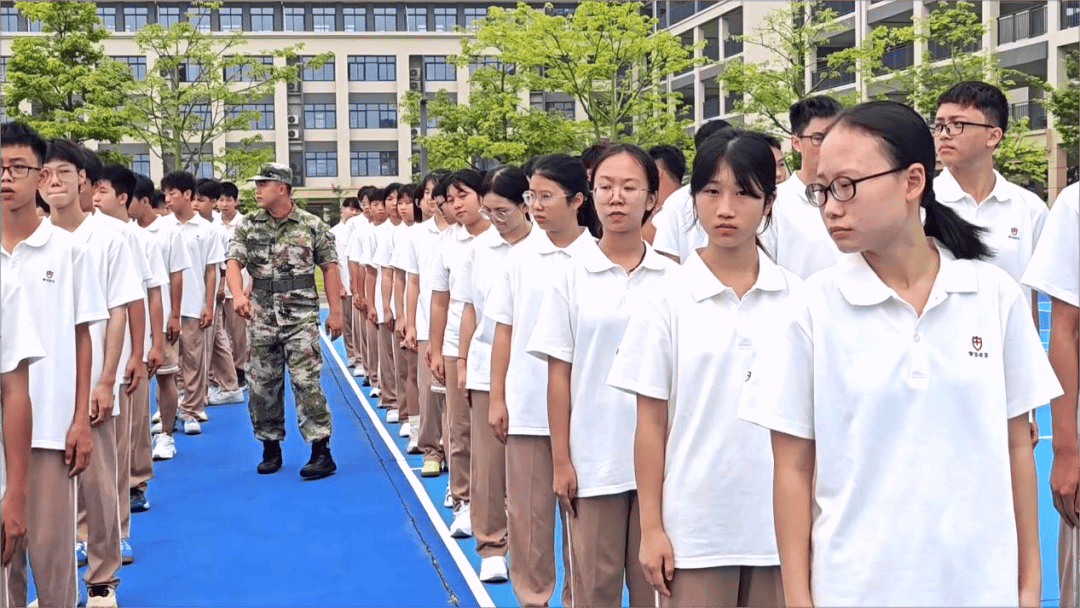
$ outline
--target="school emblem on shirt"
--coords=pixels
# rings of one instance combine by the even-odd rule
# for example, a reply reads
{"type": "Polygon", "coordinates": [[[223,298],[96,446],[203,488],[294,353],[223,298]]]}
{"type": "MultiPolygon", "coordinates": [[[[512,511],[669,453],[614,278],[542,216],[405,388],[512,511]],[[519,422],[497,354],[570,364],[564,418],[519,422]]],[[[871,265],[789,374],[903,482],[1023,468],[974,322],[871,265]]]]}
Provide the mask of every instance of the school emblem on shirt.
{"type": "Polygon", "coordinates": [[[55,283],[54,278],[53,280],[54,272],[51,270],[47,270],[43,279],[43,281],[50,283],[55,283]]]}
{"type": "Polygon", "coordinates": [[[1013,240],[1019,240],[1019,230],[1017,227],[1013,227],[1012,229],[1011,227],[1009,238],[1013,240]]]}
{"type": "Polygon", "coordinates": [[[971,344],[974,349],[973,351],[969,351],[969,356],[980,358],[987,358],[989,353],[984,353],[980,352],[983,345],[983,341],[981,337],[977,336],[972,336],[971,344]]]}

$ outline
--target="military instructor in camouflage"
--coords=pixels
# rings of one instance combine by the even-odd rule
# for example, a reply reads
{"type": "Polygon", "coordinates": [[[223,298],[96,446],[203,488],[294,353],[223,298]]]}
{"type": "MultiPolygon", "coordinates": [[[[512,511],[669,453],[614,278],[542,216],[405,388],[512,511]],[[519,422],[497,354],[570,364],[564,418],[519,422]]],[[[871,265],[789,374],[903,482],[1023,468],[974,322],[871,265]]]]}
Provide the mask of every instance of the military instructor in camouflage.
{"type": "Polygon", "coordinates": [[[263,442],[263,459],[256,469],[259,474],[272,474],[282,467],[280,443],[285,437],[284,378],[287,364],[291,376],[299,427],[305,441],[312,444],[311,459],[300,471],[301,478],[312,479],[326,477],[337,469],[330,453],[331,417],[320,383],[322,360],[319,331],[319,300],[315,282],[315,266],[322,268],[330,312],[326,325],[327,334],[336,339],[342,331],[341,288],[334,238],[326,222],[294,205],[291,195],[292,174],[289,166],[267,162],[250,181],[255,182],[255,196],[260,210],[241,219],[228,249],[226,278],[233,297],[233,307],[238,315],[250,321],[248,329],[251,351],[249,378],[250,394],[249,411],[256,438],[263,442]],[[246,268],[253,279],[251,298],[245,297],[241,277],[241,268],[246,268]]]}

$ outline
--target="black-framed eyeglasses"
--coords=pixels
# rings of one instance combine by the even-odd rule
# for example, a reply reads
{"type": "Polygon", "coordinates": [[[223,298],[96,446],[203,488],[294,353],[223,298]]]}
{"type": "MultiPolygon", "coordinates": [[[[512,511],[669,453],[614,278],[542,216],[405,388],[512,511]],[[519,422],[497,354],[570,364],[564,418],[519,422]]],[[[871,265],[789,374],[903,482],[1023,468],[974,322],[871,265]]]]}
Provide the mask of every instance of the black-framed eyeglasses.
{"type": "Polygon", "coordinates": [[[26,178],[31,170],[38,171],[42,170],[44,167],[35,167],[15,164],[13,165],[0,167],[0,176],[6,171],[15,179],[21,179],[26,178]]]}
{"type": "Polygon", "coordinates": [[[988,128],[992,129],[997,127],[993,125],[982,123],[978,123],[963,121],[956,121],[947,123],[936,123],[931,127],[935,136],[939,136],[943,132],[950,136],[954,136],[962,134],[965,126],[975,126],[988,128]]]}
{"type": "Polygon", "coordinates": [[[812,143],[816,146],[820,146],[824,140],[825,134],[818,132],[808,135],[798,135],[798,139],[810,139],[812,143]]]}
{"type": "Polygon", "coordinates": [[[897,167],[886,171],[855,179],[842,176],[836,178],[826,186],[818,183],[812,183],[806,187],[806,196],[811,204],[818,207],[824,206],[830,194],[837,202],[845,202],[854,198],[856,194],[856,187],[858,183],[904,170],[907,167],[897,167]]]}

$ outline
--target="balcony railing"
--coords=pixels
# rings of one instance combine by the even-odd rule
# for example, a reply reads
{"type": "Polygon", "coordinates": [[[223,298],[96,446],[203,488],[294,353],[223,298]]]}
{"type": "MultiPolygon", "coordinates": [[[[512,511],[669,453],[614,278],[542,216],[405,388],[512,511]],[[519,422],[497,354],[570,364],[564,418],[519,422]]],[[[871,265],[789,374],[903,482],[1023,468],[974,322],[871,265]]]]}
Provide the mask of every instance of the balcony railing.
{"type": "Polygon", "coordinates": [[[720,58],[720,46],[719,41],[715,38],[707,39],[706,45],[703,48],[702,53],[703,57],[717,62],[720,58]]]}
{"type": "MultiPolygon", "coordinates": [[[[928,49],[931,60],[936,61],[951,58],[951,51],[949,45],[941,44],[932,39],[928,43],[928,49]]],[[[979,51],[981,47],[981,42],[976,41],[962,47],[962,51],[973,53],[979,51]]]]}
{"type": "Polygon", "coordinates": [[[1047,128],[1047,117],[1045,108],[1040,101],[1034,100],[1030,101],[1010,104],[1010,118],[1017,119],[1024,117],[1028,117],[1028,127],[1032,130],[1039,130],[1047,128]]]}
{"type": "Polygon", "coordinates": [[[814,88],[823,89],[829,89],[843,86],[851,84],[855,82],[855,74],[850,72],[843,72],[837,75],[827,78],[822,78],[822,71],[816,69],[812,74],[812,82],[814,88]]]}
{"type": "Polygon", "coordinates": [[[743,52],[743,43],[740,39],[729,38],[724,40],[724,57],[731,57],[740,53],[743,52]]]}
{"type": "Polygon", "coordinates": [[[1067,0],[1060,3],[1060,25],[1061,29],[1065,29],[1080,26],[1080,0],[1067,0]]]}
{"type": "Polygon", "coordinates": [[[888,73],[892,71],[904,69],[914,65],[914,48],[913,44],[907,44],[901,46],[886,50],[882,57],[882,68],[875,71],[875,75],[879,76],[888,73]]]}
{"type": "Polygon", "coordinates": [[[1047,32],[1047,6],[1044,4],[1027,10],[999,17],[998,24],[998,44],[1005,44],[1025,39],[1037,37],[1047,32]]]}
{"type": "Polygon", "coordinates": [[[720,99],[716,97],[705,99],[703,106],[703,118],[707,119],[715,117],[720,115],[720,99]]]}

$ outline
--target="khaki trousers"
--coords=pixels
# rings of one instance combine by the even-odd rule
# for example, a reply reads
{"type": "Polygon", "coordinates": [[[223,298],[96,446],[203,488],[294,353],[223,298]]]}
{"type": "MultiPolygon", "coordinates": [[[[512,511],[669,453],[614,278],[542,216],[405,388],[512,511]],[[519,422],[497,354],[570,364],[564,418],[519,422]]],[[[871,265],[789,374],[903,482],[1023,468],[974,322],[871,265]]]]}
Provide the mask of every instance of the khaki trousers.
{"type": "MultiPolygon", "coordinates": [[[[134,488],[145,489],[147,482],[153,477],[153,469],[149,396],[150,390],[150,382],[149,378],[144,378],[132,399],[131,422],[131,451],[128,483],[129,489],[134,488]]],[[[130,521],[126,524],[122,521],[123,533],[125,537],[129,535],[130,521]]]]}
{"type": "Polygon", "coordinates": [[[571,568],[566,574],[571,579],[573,606],[621,606],[624,580],[629,590],[630,607],[653,606],[656,596],[644,573],[639,560],[641,540],[639,509],[636,490],[611,495],[576,498],[575,517],[564,517],[568,530],[571,568]]]}
{"type": "Polygon", "coordinates": [[[1075,598],[1076,598],[1078,581],[1076,577],[1077,560],[1080,559],[1080,552],[1077,547],[1076,538],[1077,529],[1067,525],[1063,520],[1059,520],[1058,554],[1058,569],[1060,584],[1060,599],[1059,604],[1060,608],[1078,608],[1075,598]]]}
{"type": "Polygon", "coordinates": [[[199,328],[199,319],[190,317],[181,317],[180,348],[180,372],[177,377],[178,387],[184,390],[185,394],[178,407],[179,415],[182,419],[194,419],[199,412],[205,411],[208,390],[207,343],[211,336],[210,329],[199,328]]]}
{"type": "Polygon", "coordinates": [[[115,588],[119,582],[118,573],[121,566],[120,544],[121,534],[119,505],[117,500],[118,470],[117,435],[121,417],[113,417],[91,428],[93,447],[88,468],[80,475],[78,487],[78,539],[87,542],[88,565],[82,579],[89,585],[106,585],[115,588]]]}
{"type": "Polygon", "coordinates": [[[457,357],[444,357],[446,386],[446,424],[448,431],[448,450],[449,485],[455,508],[461,504],[470,502],[470,485],[471,419],[469,405],[464,391],[458,387],[457,357]]]}
{"type": "Polygon", "coordinates": [[[434,461],[442,463],[445,459],[445,454],[442,444],[444,433],[445,405],[445,395],[432,392],[430,389],[433,377],[430,369],[423,361],[423,354],[429,345],[429,341],[418,341],[419,360],[418,369],[419,402],[420,408],[420,433],[418,445],[423,451],[423,462],[434,461]]]}
{"type": "Polygon", "coordinates": [[[77,572],[74,552],[75,534],[75,480],[69,478],[63,451],[34,448],[31,452],[29,464],[28,489],[27,538],[17,550],[7,570],[10,596],[14,606],[25,606],[27,602],[28,583],[27,556],[32,569],[39,605],[53,607],[74,607],[77,600],[77,572]]]}
{"type": "MultiPolygon", "coordinates": [[[[554,548],[555,538],[556,497],[553,490],[553,468],[550,438],[546,436],[509,435],[506,446],[506,483],[508,518],[509,579],[520,606],[547,606],[555,586],[556,577],[554,548]]],[[[564,524],[562,537],[564,573],[570,571],[568,540],[564,524]]],[[[562,606],[571,606],[571,589],[568,576],[564,581],[562,592],[562,606]]]]}
{"type": "Polygon", "coordinates": [[[380,378],[379,369],[379,350],[378,346],[379,338],[379,327],[365,320],[364,323],[366,335],[365,343],[367,349],[365,359],[365,370],[367,373],[369,383],[372,389],[379,387],[380,378]]]}
{"type": "Polygon", "coordinates": [[[129,385],[122,385],[119,396],[121,413],[117,420],[116,437],[117,461],[117,490],[122,539],[130,537],[130,489],[134,464],[135,442],[143,440],[143,435],[135,436],[136,417],[145,423],[145,458],[152,471],[152,457],[150,443],[148,401],[149,389],[145,366],[139,369],[141,374],[136,390],[129,396],[125,392],[129,385]]]}
{"type": "Polygon", "coordinates": [[[490,392],[473,390],[468,393],[471,408],[470,491],[470,511],[472,527],[478,554],[482,557],[507,555],[506,478],[505,446],[495,436],[488,422],[488,415],[490,404],[490,392]]]}
{"type": "Polygon", "coordinates": [[[744,566],[731,566],[699,569],[676,569],[669,585],[671,598],[660,596],[660,606],[667,607],[697,606],[702,607],[784,607],[783,591],[779,566],[758,567],[744,566]]]}
{"type": "Polygon", "coordinates": [[[419,401],[418,372],[419,354],[403,347],[399,343],[395,351],[395,363],[400,383],[398,390],[398,403],[401,416],[419,416],[420,412],[419,401]]]}
{"type": "Polygon", "coordinates": [[[342,338],[344,343],[346,355],[346,361],[350,363],[355,362],[357,357],[357,352],[356,347],[358,343],[356,339],[354,317],[351,313],[354,309],[352,302],[352,297],[347,295],[341,295],[342,317],[342,338]]]}
{"type": "Polygon", "coordinates": [[[396,409],[397,405],[396,378],[394,363],[394,335],[388,323],[380,323],[377,330],[378,339],[379,387],[381,391],[380,402],[385,405],[387,409],[396,409]]]}
{"type": "Polygon", "coordinates": [[[221,306],[223,310],[225,330],[231,347],[233,358],[234,369],[246,370],[250,355],[250,351],[247,333],[247,321],[234,312],[231,298],[226,298],[225,303],[221,306]]]}
{"type": "Polygon", "coordinates": [[[357,358],[353,363],[359,363],[366,373],[371,371],[368,364],[370,360],[369,354],[368,333],[369,324],[364,316],[353,306],[352,307],[355,323],[354,330],[357,335],[357,358]]]}
{"type": "Polygon", "coordinates": [[[216,306],[211,331],[212,340],[207,339],[207,359],[209,367],[209,381],[219,386],[221,390],[230,392],[238,390],[238,382],[232,347],[224,322],[224,307],[231,305],[227,303],[216,306]]]}

